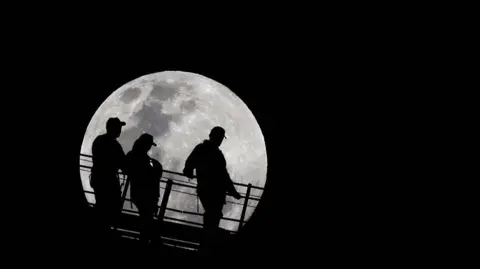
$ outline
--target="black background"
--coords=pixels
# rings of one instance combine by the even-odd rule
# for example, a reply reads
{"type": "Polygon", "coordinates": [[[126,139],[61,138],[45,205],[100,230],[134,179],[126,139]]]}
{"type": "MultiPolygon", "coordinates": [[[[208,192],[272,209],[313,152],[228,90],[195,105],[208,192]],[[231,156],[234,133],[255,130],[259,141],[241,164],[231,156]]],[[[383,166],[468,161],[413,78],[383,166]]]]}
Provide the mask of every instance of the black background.
{"type": "Polygon", "coordinates": [[[258,121],[266,140],[268,163],[267,181],[263,198],[242,234],[225,249],[225,260],[261,259],[268,262],[285,260],[304,261],[306,257],[320,257],[324,263],[354,263],[389,258],[407,253],[403,248],[412,224],[401,207],[409,203],[400,192],[405,179],[407,160],[402,150],[405,140],[391,138],[406,135],[396,108],[405,92],[404,84],[385,64],[398,59],[382,54],[373,58],[370,48],[360,49],[359,45],[351,47],[348,42],[332,41],[327,44],[304,42],[293,47],[276,40],[265,42],[207,44],[162,47],[163,42],[146,45],[140,42],[123,42],[119,36],[114,42],[102,42],[94,38],[61,39],[54,45],[36,46],[27,57],[30,69],[41,71],[36,75],[28,75],[23,65],[15,68],[20,81],[25,81],[33,93],[28,97],[29,115],[23,120],[14,120],[27,142],[34,138],[35,163],[39,166],[28,170],[21,166],[15,171],[30,172],[43,179],[34,182],[38,187],[22,187],[35,193],[33,201],[28,200],[17,213],[26,219],[22,224],[22,232],[28,235],[29,246],[34,246],[36,255],[47,260],[49,255],[68,257],[73,261],[83,261],[95,239],[89,236],[90,219],[85,215],[85,201],[78,168],[80,148],[86,127],[97,108],[115,89],[140,76],[166,70],[178,70],[199,73],[220,82],[236,93],[250,108],[258,121]]]}
{"type": "MultiPolygon", "coordinates": [[[[233,264],[248,265],[258,258],[271,266],[289,260],[297,266],[316,265],[386,265],[404,263],[409,265],[417,258],[443,262],[460,243],[450,244],[449,238],[471,238],[471,234],[459,235],[465,229],[462,217],[475,216],[472,211],[458,213],[476,196],[463,194],[470,187],[462,181],[473,177],[458,175],[474,160],[461,161],[460,170],[452,162],[468,154],[449,154],[452,149],[471,148],[471,144],[457,145],[465,140],[463,127],[476,125],[465,119],[476,106],[464,104],[473,99],[462,90],[472,88],[465,83],[472,72],[461,60],[472,61],[463,38],[473,36],[463,33],[465,25],[456,26],[450,12],[436,12],[437,6],[393,6],[372,5],[331,7],[277,6],[268,8],[231,6],[220,12],[213,6],[207,16],[200,12],[198,18],[181,12],[187,9],[128,5],[128,12],[92,6],[26,6],[23,2],[18,12],[6,8],[2,39],[2,152],[4,173],[2,177],[2,234],[7,254],[17,264],[22,262],[70,267],[74,265],[93,266],[90,253],[95,242],[89,232],[78,166],[78,155],[86,127],[95,110],[112,91],[139,76],[168,69],[175,69],[203,74],[226,85],[245,101],[259,121],[266,140],[269,167],[267,185],[263,199],[239,240],[226,249],[226,256],[233,264]],[[452,229],[451,223],[461,224],[460,229],[452,229]],[[453,200],[461,201],[461,206],[454,205],[453,200]],[[452,186],[459,181],[461,186],[457,189],[452,186]]],[[[123,262],[130,259],[127,251],[116,258],[123,262]]],[[[458,22],[469,20],[467,15],[458,22]]]]}

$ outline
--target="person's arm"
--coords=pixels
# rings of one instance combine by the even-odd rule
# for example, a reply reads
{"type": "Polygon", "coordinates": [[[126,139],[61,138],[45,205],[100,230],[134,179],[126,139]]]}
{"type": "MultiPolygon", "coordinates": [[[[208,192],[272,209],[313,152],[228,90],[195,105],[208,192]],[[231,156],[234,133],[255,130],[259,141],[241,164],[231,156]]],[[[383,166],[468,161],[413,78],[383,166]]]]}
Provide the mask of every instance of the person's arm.
{"type": "Polygon", "coordinates": [[[225,180],[224,184],[226,185],[226,189],[227,193],[233,196],[237,200],[241,198],[241,196],[237,191],[233,182],[229,174],[226,166],[226,162],[225,158],[222,152],[221,156],[222,160],[222,173],[223,175],[221,176],[223,180],[225,180]]]}
{"type": "Polygon", "coordinates": [[[159,161],[153,158],[151,158],[151,159],[153,166],[154,175],[156,180],[160,180],[163,174],[163,167],[159,161]]]}
{"type": "Polygon", "coordinates": [[[225,169],[224,174],[226,174],[224,177],[224,178],[226,181],[227,193],[228,193],[233,196],[237,200],[241,198],[241,196],[237,191],[233,182],[229,175],[229,174],[226,168],[225,169]]]}
{"type": "Polygon", "coordinates": [[[183,170],[183,174],[189,178],[191,178],[190,179],[194,177],[193,172],[197,165],[199,150],[198,146],[197,145],[188,157],[185,163],[185,166],[183,170]]]}
{"type": "Polygon", "coordinates": [[[151,158],[152,163],[153,167],[153,187],[155,198],[158,200],[160,196],[160,181],[163,174],[163,167],[160,162],[153,158],[151,158]]]}
{"type": "Polygon", "coordinates": [[[122,172],[128,176],[132,171],[132,161],[133,161],[130,154],[125,154],[123,158],[123,161],[121,161],[121,168],[122,172]]]}
{"type": "Polygon", "coordinates": [[[97,136],[92,144],[92,158],[93,166],[97,167],[97,168],[102,170],[109,166],[109,165],[112,161],[116,161],[111,159],[112,153],[112,152],[107,151],[110,147],[106,144],[104,136],[100,135],[98,136],[97,136]]]}
{"type": "Polygon", "coordinates": [[[99,156],[98,150],[99,152],[98,145],[99,137],[97,136],[94,140],[91,147],[92,157],[92,162],[94,165],[98,165],[99,156]]]}
{"type": "Polygon", "coordinates": [[[118,166],[121,171],[125,174],[129,173],[128,172],[128,164],[126,155],[121,145],[117,141],[117,156],[118,166]]]}

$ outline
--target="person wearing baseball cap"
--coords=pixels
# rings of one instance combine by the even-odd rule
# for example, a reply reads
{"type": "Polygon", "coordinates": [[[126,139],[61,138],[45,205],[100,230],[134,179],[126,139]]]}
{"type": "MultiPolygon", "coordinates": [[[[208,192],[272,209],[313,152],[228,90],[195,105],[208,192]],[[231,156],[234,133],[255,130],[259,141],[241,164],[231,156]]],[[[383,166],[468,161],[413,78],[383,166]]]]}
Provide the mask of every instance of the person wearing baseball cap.
{"type": "Polygon", "coordinates": [[[128,179],[131,185],[130,192],[130,198],[137,208],[140,216],[141,227],[140,234],[140,239],[142,243],[147,244],[161,245],[161,240],[158,228],[155,224],[154,218],[159,200],[160,196],[160,182],[163,172],[163,168],[160,162],[149,156],[148,153],[152,146],[157,146],[151,134],[144,133],[135,141],[131,151],[127,153],[127,169],[128,179]]]}
{"type": "Polygon", "coordinates": [[[210,251],[215,244],[220,222],[223,215],[222,211],[223,207],[226,202],[226,195],[229,194],[238,200],[242,197],[236,190],[234,185],[227,170],[225,157],[219,148],[225,138],[225,131],[221,126],[216,126],[210,130],[209,139],[204,141],[196,146],[187,158],[183,172],[190,179],[194,177],[193,170],[196,170],[197,186],[197,193],[201,203],[205,211],[204,216],[204,237],[201,244],[201,251],[210,251]]]}
{"type": "Polygon", "coordinates": [[[106,123],[107,131],[107,133],[109,129],[111,129],[121,127],[126,125],[126,123],[122,121],[117,117],[111,117],[113,118],[109,118],[106,123]]]}
{"type": "Polygon", "coordinates": [[[156,148],[157,144],[154,141],[153,136],[151,134],[145,133],[138,138],[139,143],[144,143],[147,147],[147,145],[151,146],[155,146],[156,148]]]}
{"type": "Polygon", "coordinates": [[[223,139],[224,139],[228,138],[225,136],[225,131],[222,127],[218,126],[216,126],[212,128],[209,135],[210,141],[215,142],[213,143],[218,144],[218,148],[220,146],[223,141],[223,139]]]}
{"type": "Polygon", "coordinates": [[[91,169],[90,184],[94,191],[95,195],[95,207],[102,224],[107,231],[107,234],[111,235],[111,226],[114,226],[121,213],[122,206],[120,181],[118,175],[119,169],[125,170],[125,154],[121,145],[117,140],[121,133],[122,128],[126,123],[116,117],[114,118],[109,118],[106,123],[106,133],[97,136],[92,144],[92,160],[93,164],[91,169]]]}

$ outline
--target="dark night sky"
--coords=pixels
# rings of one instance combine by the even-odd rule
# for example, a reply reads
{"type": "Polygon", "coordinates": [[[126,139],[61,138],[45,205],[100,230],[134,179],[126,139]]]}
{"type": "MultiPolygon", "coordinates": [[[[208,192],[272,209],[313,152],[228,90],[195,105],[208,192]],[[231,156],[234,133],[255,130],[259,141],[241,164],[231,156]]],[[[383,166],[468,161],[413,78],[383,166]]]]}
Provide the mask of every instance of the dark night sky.
{"type": "MultiPolygon", "coordinates": [[[[49,175],[46,187],[56,191],[49,202],[54,208],[48,225],[52,236],[58,234],[59,245],[66,244],[81,249],[88,235],[83,228],[89,225],[82,212],[83,193],[78,170],[78,154],[86,127],[96,109],[114,89],[142,75],[167,70],[180,70],[202,74],[223,84],[232,90],[249,106],[260,125],[266,141],[268,160],[267,182],[263,199],[251,219],[249,225],[234,247],[240,253],[248,245],[248,252],[263,253],[270,249],[274,254],[260,254],[268,257],[279,257],[312,242],[318,242],[321,253],[342,256],[342,253],[367,253],[366,249],[377,250],[386,240],[400,237],[387,232],[393,220],[390,215],[394,207],[387,206],[386,180],[396,180],[401,176],[398,170],[387,169],[394,162],[383,153],[396,147],[386,137],[394,131],[388,124],[396,120],[386,116],[387,107],[395,104],[390,93],[400,90],[402,85],[396,80],[389,80],[380,63],[374,67],[371,56],[348,49],[348,43],[332,44],[322,50],[309,43],[299,49],[292,50],[275,42],[245,47],[226,44],[222,47],[198,47],[193,45],[187,50],[163,53],[161,48],[125,47],[117,48],[115,43],[83,42],[73,48],[58,45],[35,55],[29,62],[48,73],[28,80],[42,86],[42,102],[36,113],[44,115],[41,131],[35,149],[41,152],[49,152],[55,158],[56,167],[49,175]],[[78,230],[66,242],[62,235],[71,233],[78,230]]],[[[45,219],[44,212],[39,212],[34,219],[45,219]]],[[[37,102],[33,94],[30,102],[37,102]]]]}

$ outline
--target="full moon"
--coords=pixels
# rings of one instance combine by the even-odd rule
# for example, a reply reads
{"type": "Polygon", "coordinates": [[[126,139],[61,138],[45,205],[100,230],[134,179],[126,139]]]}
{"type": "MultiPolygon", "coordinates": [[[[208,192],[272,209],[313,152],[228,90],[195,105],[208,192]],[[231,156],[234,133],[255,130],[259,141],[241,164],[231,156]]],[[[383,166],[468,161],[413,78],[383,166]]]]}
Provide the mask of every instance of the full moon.
{"type": "MultiPolygon", "coordinates": [[[[233,181],[237,183],[250,184],[263,188],[266,180],[267,166],[266,146],[262,132],[254,116],[245,103],[227,87],[213,80],[199,74],[177,71],[165,71],[140,77],[123,85],[112,93],[100,106],[91,119],[86,130],[81,147],[81,153],[91,155],[91,146],[95,137],[106,132],[105,124],[108,118],[117,117],[126,123],[118,140],[126,154],[130,151],[135,140],[143,133],[152,134],[158,146],[151,149],[149,155],[161,163],[164,169],[181,173],[186,159],[196,145],[207,139],[210,131],[215,126],[222,126],[226,131],[226,138],[220,147],[227,161],[227,169],[233,181]]],[[[167,207],[176,210],[166,210],[165,217],[193,222],[201,224],[203,217],[186,212],[203,213],[203,209],[195,194],[195,188],[174,185],[172,189],[167,207]]],[[[236,200],[229,196],[223,210],[224,218],[240,219],[244,199],[236,200]]],[[[163,176],[183,184],[195,186],[196,180],[164,172],[163,176]]],[[[89,172],[81,168],[80,173],[84,190],[93,191],[89,182],[89,172]]],[[[234,231],[238,229],[238,222],[223,219],[219,225],[225,229],[234,231]]],[[[251,216],[258,202],[250,199],[246,212],[245,221],[251,216]]],[[[251,196],[261,199],[262,189],[251,189],[251,196]]],[[[123,208],[136,211],[135,206],[126,201],[123,208]]],[[[95,195],[86,193],[87,200],[91,203],[95,203],[95,195]]],[[[237,192],[245,194],[246,187],[236,185],[237,192]]],[[[86,165],[92,165],[82,156],[79,163],[86,165]]],[[[162,182],[160,202],[163,198],[164,185],[162,182]]]]}

